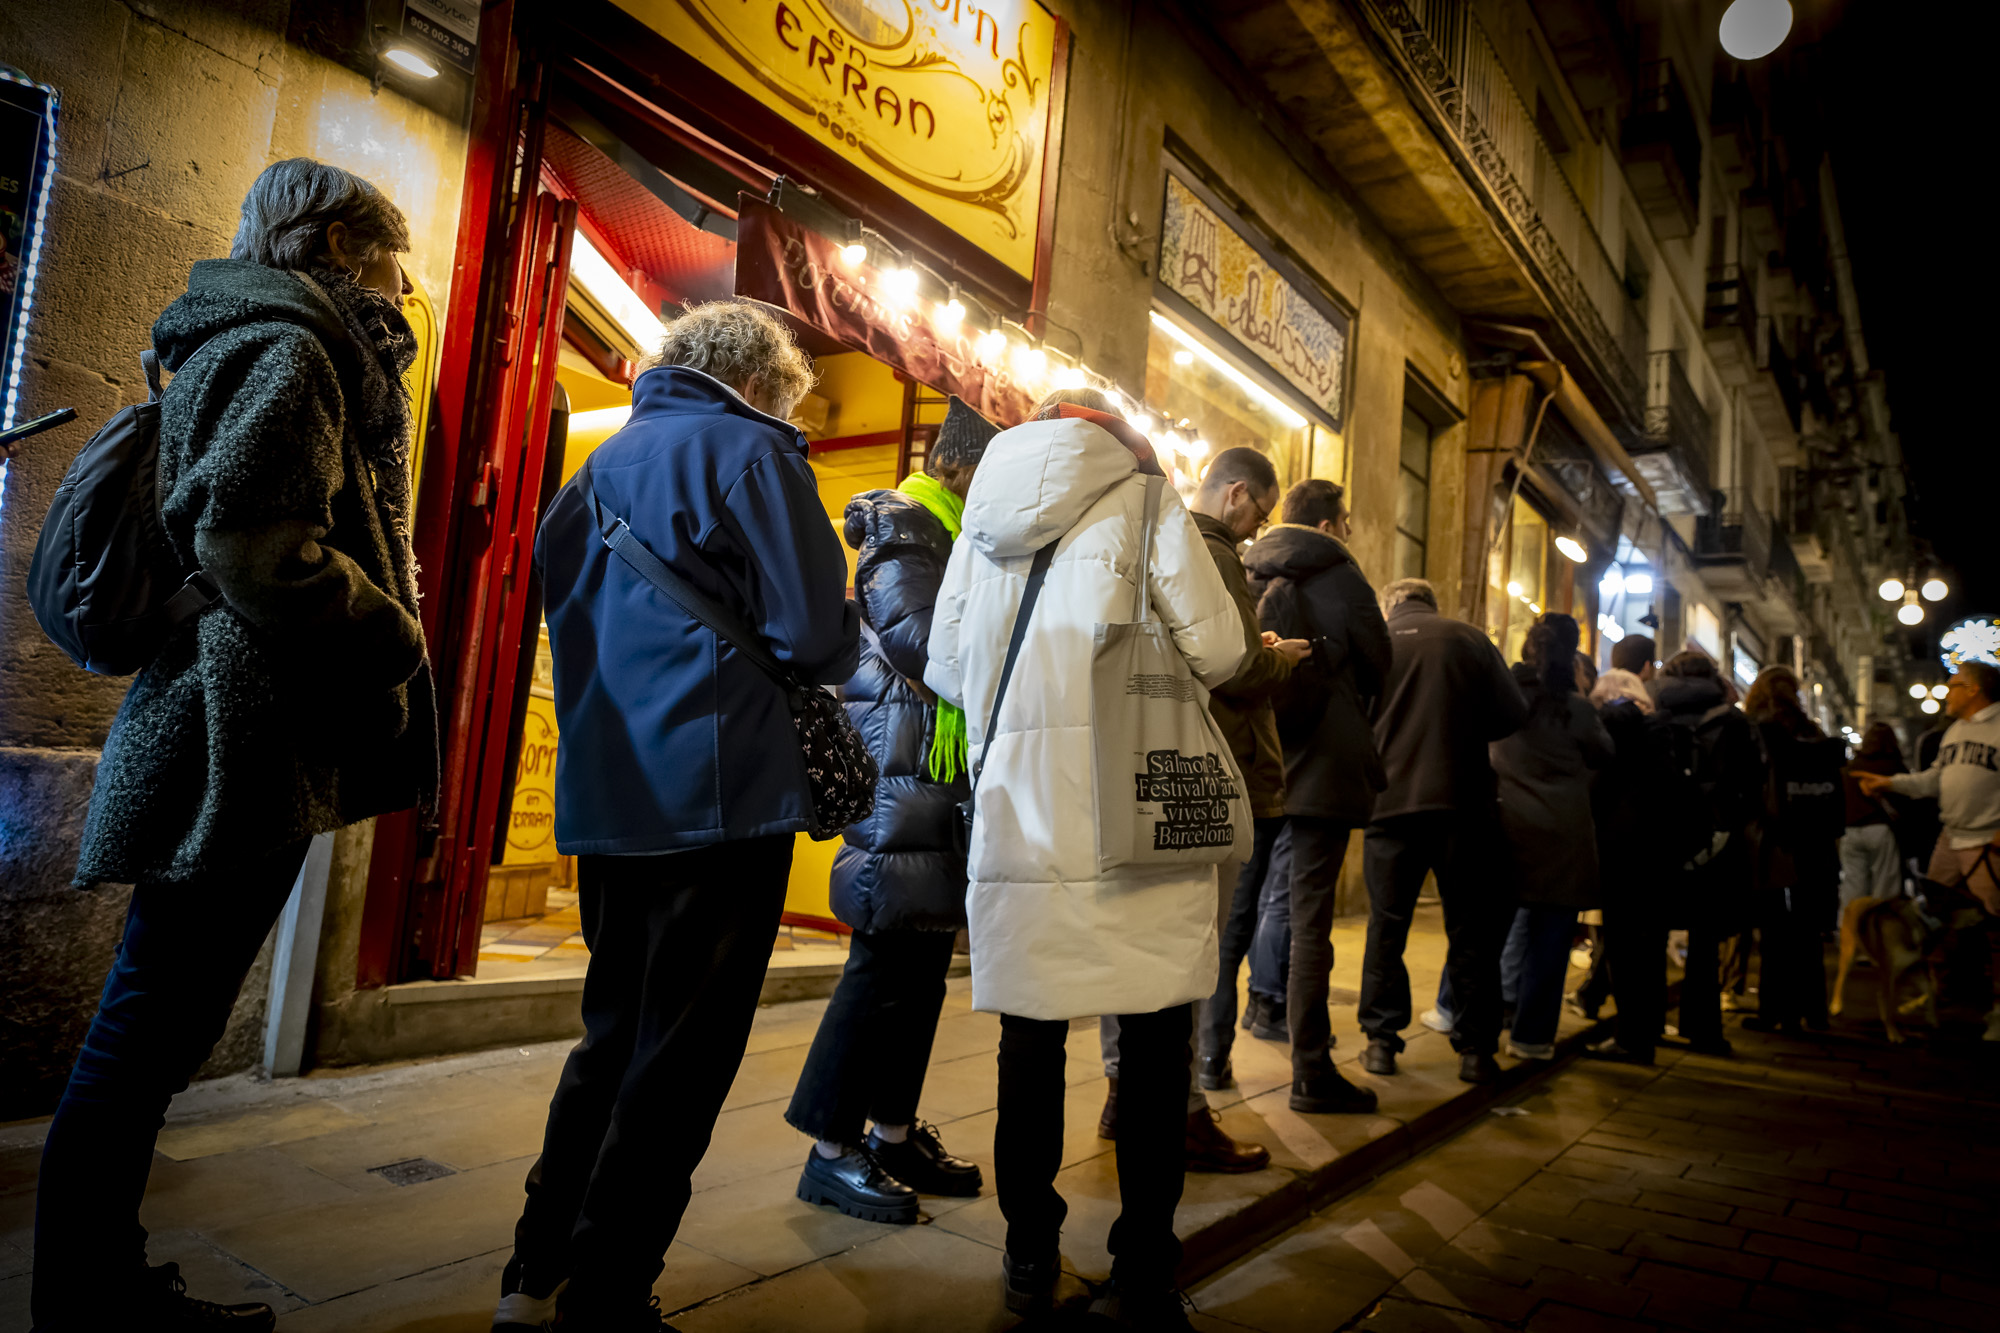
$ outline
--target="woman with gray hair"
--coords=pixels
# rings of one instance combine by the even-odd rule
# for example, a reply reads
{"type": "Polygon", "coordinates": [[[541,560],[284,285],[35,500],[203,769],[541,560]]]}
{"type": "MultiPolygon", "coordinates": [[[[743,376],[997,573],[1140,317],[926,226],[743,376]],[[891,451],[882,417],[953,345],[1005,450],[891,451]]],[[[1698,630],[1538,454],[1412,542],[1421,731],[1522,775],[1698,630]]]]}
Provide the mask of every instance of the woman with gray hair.
{"type": "Polygon", "coordinates": [[[221,1036],[242,982],[292,888],[313,835],[432,799],[438,773],[435,712],[409,536],[411,414],[402,378],[417,346],[399,303],[409,289],[396,256],[411,244],[403,214],[369,182],[324,163],[296,158],[269,166],[250,187],[231,258],[201,261],[151,333],[160,362],[176,373],[161,402],[158,477],[162,528],[209,604],[180,624],[132,684],[102,750],[76,880],[134,883],[122,945],[46,1140],[38,1190],[32,1305],[37,1329],[272,1329],[276,1319],[267,1305],[218,1306],[188,1297],[174,1264],[148,1269],[138,1211],[163,1113],[221,1036]]]}

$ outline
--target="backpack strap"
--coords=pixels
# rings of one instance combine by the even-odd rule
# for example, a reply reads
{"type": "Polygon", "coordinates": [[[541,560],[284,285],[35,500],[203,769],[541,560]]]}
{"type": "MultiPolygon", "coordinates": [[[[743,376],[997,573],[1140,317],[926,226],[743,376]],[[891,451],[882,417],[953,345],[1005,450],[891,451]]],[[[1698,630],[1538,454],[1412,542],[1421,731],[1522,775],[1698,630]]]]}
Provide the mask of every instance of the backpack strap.
{"type": "Polygon", "coordinates": [[[1020,607],[1016,616],[993,703],[984,732],[980,758],[972,773],[972,791],[976,793],[983,766],[984,752],[994,738],[994,731],[1031,617],[1055,554],[1059,539],[1053,540],[1035,553],[1020,607]]]}
{"type": "Polygon", "coordinates": [[[157,403],[161,399],[163,391],[160,376],[160,364],[157,352],[150,346],[140,353],[140,359],[145,380],[149,390],[149,403],[157,403]]]}

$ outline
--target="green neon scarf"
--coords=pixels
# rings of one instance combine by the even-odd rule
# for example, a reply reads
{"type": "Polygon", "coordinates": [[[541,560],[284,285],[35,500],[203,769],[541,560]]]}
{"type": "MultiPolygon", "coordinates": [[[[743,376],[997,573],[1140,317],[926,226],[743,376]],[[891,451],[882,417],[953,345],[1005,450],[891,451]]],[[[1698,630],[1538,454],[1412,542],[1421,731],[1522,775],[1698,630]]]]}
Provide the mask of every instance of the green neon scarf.
{"type": "MultiPolygon", "coordinates": [[[[969,741],[965,718],[961,709],[947,700],[938,699],[936,723],[927,761],[927,774],[933,781],[952,783],[969,767],[969,741]]],[[[938,518],[955,542],[962,529],[963,498],[926,473],[914,471],[898,488],[938,518]]]]}

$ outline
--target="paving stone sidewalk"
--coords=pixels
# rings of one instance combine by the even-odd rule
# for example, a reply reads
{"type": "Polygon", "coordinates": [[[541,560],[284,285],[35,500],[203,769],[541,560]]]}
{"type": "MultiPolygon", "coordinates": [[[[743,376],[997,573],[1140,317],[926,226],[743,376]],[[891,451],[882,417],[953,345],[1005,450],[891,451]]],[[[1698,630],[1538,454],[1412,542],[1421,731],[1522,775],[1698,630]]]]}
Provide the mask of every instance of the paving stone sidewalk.
{"type": "Polygon", "coordinates": [[[1965,1038],[1899,1050],[1849,1032],[1797,1041],[1737,1031],[1734,1058],[1683,1057],[1654,1071],[1579,1062],[1516,1103],[1522,1116],[1488,1116],[1473,1129],[1312,1218],[1194,1289],[1203,1330],[1257,1329],[1261,1333],[1436,1333],[1676,1330],[1727,1331],[1855,1330],[1859,1333],[2000,1329],[2000,1141],[2000,1051],[1965,1038]]]}

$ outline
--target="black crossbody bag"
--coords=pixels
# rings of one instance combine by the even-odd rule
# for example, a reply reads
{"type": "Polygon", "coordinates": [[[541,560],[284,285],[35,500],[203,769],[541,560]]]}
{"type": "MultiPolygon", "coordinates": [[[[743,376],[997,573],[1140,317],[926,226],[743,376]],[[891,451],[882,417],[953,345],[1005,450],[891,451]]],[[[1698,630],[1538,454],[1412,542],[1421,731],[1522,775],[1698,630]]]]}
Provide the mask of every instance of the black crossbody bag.
{"type": "Polygon", "coordinates": [[[959,814],[958,826],[961,855],[968,854],[976,809],[976,795],[987,749],[993,743],[998,718],[1032,614],[1053,559],[1057,542],[1052,541],[1035,553],[1019,610],[1016,617],[992,707],[984,730],[979,766],[973,771],[970,795],[957,806],[959,814]]]}
{"type": "Polygon", "coordinates": [[[804,684],[776,660],[752,627],[674,572],[634,535],[625,520],[604,508],[595,494],[590,464],[587,460],[578,479],[579,490],[608,549],[687,614],[736,648],[783,690],[796,728],[810,790],[812,812],[808,832],[814,840],[828,840],[871,814],[880,770],[841,703],[829,691],[804,684]]]}

